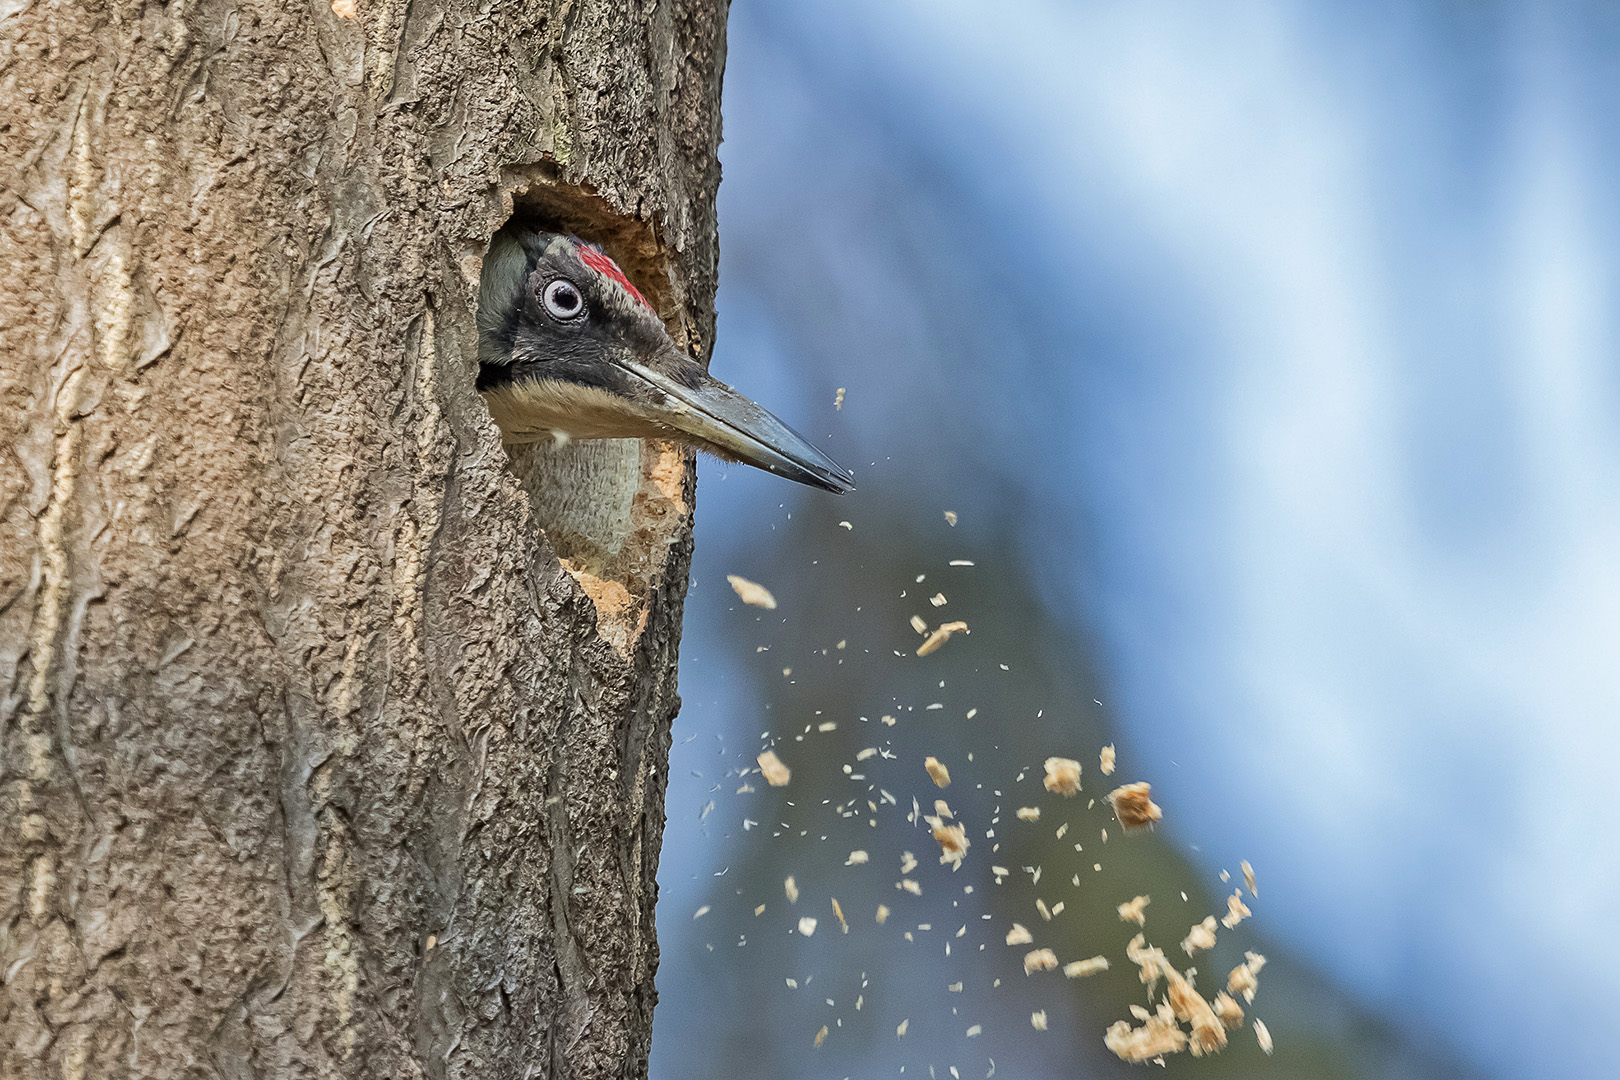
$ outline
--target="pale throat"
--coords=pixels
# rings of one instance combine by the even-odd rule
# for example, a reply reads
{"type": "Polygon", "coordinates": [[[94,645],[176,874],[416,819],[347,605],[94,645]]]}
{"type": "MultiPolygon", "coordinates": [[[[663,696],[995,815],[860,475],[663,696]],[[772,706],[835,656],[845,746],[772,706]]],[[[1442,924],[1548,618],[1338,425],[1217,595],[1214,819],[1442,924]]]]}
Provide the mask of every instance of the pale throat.
{"type": "Polygon", "coordinates": [[[531,378],[517,380],[483,392],[492,417],[500,428],[504,443],[521,444],[557,439],[595,439],[684,437],[651,409],[639,406],[602,389],[563,381],[531,378]]]}

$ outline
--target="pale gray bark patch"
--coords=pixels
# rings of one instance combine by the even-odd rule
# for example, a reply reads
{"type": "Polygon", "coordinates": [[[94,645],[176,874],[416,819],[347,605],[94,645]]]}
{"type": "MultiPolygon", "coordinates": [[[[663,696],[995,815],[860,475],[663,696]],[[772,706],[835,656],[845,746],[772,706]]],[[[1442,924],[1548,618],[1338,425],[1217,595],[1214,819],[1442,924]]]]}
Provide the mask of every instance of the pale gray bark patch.
{"type": "Polygon", "coordinates": [[[538,527],[525,486],[591,481],[518,474],[473,389],[473,306],[483,243],[513,210],[547,215],[605,243],[696,356],[711,348],[724,0],[657,3],[197,0],[189,4],[0,0],[0,628],[0,1075],[8,1077],[613,1077],[645,1074],[657,958],[652,915],[694,494],[688,456],[652,443],[613,497],[617,523],[571,537],[538,527]]]}

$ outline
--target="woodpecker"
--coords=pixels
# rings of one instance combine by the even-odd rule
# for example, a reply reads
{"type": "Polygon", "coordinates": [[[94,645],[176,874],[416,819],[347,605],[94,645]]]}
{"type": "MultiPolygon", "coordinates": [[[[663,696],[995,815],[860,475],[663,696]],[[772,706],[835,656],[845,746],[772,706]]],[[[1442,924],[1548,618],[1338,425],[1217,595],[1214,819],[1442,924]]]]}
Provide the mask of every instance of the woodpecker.
{"type": "Polygon", "coordinates": [[[477,383],[506,442],[518,444],[554,439],[675,438],[727,460],[739,461],[838,494],[854,489],[853,476],[768,411],[715,378],[676,346],[658,316],[613,260],[598,247],[570,235],[508,227],[495,235],[484,263],[477,316],[480,366],[477,383]]]}

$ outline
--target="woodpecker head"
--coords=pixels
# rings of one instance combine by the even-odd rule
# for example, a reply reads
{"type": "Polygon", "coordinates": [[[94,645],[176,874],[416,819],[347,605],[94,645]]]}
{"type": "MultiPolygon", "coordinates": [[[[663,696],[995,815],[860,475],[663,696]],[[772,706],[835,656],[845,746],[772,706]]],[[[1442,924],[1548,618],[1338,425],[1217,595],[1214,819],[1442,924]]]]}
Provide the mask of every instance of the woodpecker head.
{"type": "Polygon", "coordinates": [[[507,443],[523,443],[555,438],[677,438],[723,458],[747,463],[805,484],[840,493],[853,489],[853,476],[763,408],[716,379],[674,344],[660,319],[615,263],[595,246],[568,235],[507,228],[493,238],[482,274],[478,314],[480,372],[477,383],[507,443]]]}

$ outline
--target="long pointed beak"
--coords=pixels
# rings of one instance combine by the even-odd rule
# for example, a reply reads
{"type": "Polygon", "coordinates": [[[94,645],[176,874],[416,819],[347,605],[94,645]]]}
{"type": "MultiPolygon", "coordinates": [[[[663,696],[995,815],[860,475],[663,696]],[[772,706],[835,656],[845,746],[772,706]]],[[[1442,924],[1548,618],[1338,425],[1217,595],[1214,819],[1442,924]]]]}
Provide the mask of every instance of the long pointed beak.
{"type": "Polygon", "coordinates": [[[764,408],[701,370],[683,357],[682,363],[695,373],[692,387],[635,360],[620,360],[621,367],[653,386],[662,400],[660,421],[714,448],[723,457],[732,458],[808,485],[841,494],[854,489],[854,476],[764,408]]]}

